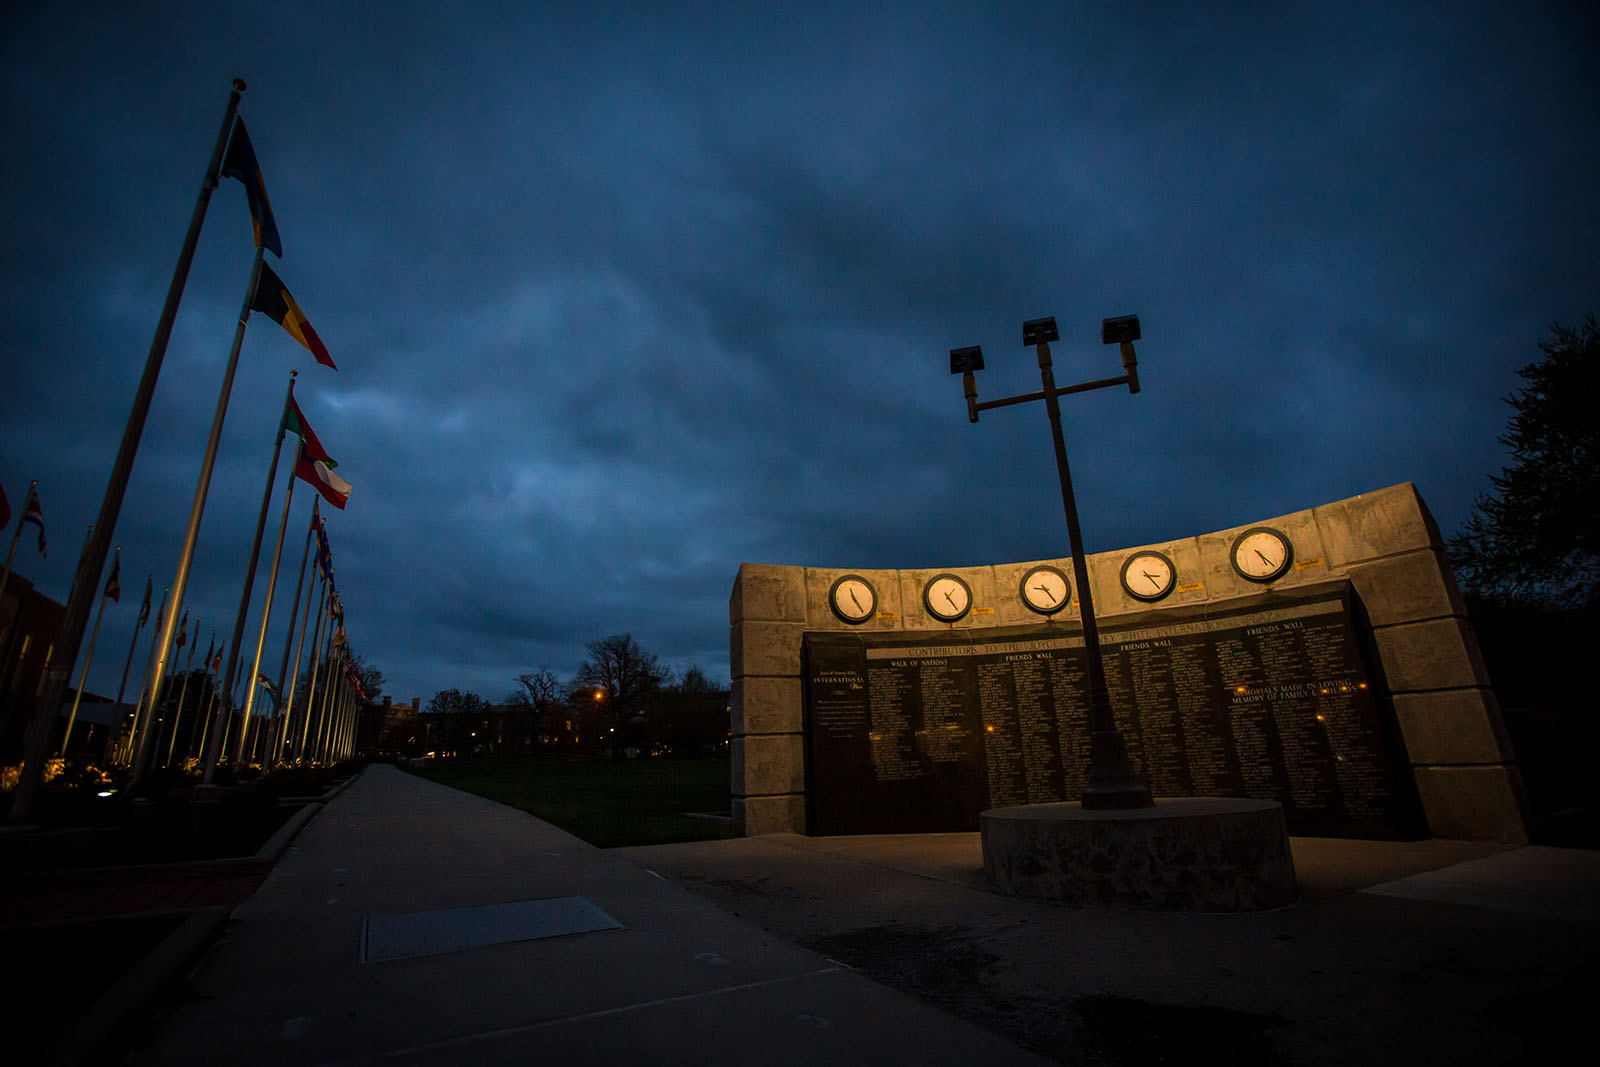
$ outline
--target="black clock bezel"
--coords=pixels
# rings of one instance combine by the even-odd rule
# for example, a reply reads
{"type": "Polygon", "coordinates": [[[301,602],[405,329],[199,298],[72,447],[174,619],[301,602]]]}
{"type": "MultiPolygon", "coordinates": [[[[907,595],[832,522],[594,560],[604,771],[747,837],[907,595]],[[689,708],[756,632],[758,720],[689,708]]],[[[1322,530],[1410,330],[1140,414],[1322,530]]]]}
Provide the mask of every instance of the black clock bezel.
{"type": "Polygon", "coordinates": [[[1276,528],[1262,525],[1249,528],[1240,533],[1233,541],[1229,553],[1229,562],[1235,572],[1239,577],[1256,584],[1268,584],[1282,577],[1291,567],[1294,557],[1294,549],[1292,541],[1286,533],[1276,528]],[[1258,533],[1266,533],[1278,539],[1284,547],[1284,559],[1277,569],[1268,575],[1256,576],[1248,573],[1238,564],[1238,550],[1244,540],[1258,533]]]}
{"type": "Polygon", "coordinates": [[[1122,588],[1127,595],[1143,602],[1154,603],[1164,599],[1173,592],[1177,584],[1177,569],[1171,558],[1164,553],[1156,550],[1143,549],[1129,555],[1122,566],[1119,577],[1122,588]],[[1134,589],[1128,580],[1128,570],[1140,557],[1156,557],[1165,564],[1169,572],[1169,580],[1165,588],[1154,594],[1140,592],[1134,589]]]}
{"type": "Polygon", "coordinates": [[[1073,592],[1073,585],[1069,576],[1059,568],[1045,563],[1030,568],[1022,577],[1018,587],[1020,597],[1025,608],[1033,613],[1047,617],[1053,616],[1066,609],[1071,603],[1073,592]],[[1050,572],[1061,578],[1065,586],[1065,593],[1060,603],[1052,608],[1046,609],[1035,606],[1027,594],[1027,583],[1032,576],[1042,572],[1050,572]]]}
{"type": "Polygon", "coordinates": [[[840,621],[853,626],[865,624],[875,617],[880,599],[876,587],[870,580],[859,574],[847,573],[836,579],[830,586],[827,597],[829,609],[840,621]],[[839,608],[836,595],[838,588],[844,583],[851,580],[858,581],[865,585],[871,596],[871,603],[865,616],[861,618],[853,618],[846,615],[839,608]]]}
{"type": "Polygon", "coordinates": [[[973,596],[970,584],[960,576],[949,572],[942,572],[932,576],[924,583],[922,591],[922,601],[925,611],[936,620],[946,623],[956,623],[971,613],[973,606],[973,596]],[[938,582],[947,578],[953,580],[965,590],[967,595],[967,604],[960,612],[953,615],[941,612],[933,607],[930,597],[932,586],[938,582]]]}

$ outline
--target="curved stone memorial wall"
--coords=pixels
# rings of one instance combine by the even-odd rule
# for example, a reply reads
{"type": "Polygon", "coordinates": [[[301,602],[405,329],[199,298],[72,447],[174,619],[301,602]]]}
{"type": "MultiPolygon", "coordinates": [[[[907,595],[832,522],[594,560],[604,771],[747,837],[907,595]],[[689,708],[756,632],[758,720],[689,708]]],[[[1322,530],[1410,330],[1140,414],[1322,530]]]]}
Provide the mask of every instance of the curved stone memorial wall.
{"type": "MultiPolygon", "coordinates": [[[[1315,508],[1185,540],[1093,555],[1087,561],[1113,708],[1134,760],[1157,796],[1234,796],[1281,802],[1293,834],[1390,838],[1439,837],[1526,841],[1526,803],[1521,779],[1435,524],[1410,483],[1315,508]],[[1263,526],[1290,546],[1276,575],[1272,540],[1241,540],[1263,526]],[[1164,559],[1173,573],[1165,594],[1151,601],[1164,559]],[[1235,567],[1235,552],[1266,551],[1235,567]]],[[[1054,607],[1049,566],[1071,581],[1069,559],[938,570],[865,570],[742,564],[731,595],[732,808],[740,833],[890,833],[974,830],[984,809],[1078,799],[1087,765],[1087,698],[1077,603],[1054,607]],[[1025,600],[1024,576],[1036,591],[1033,609],[1025,600]]]]}

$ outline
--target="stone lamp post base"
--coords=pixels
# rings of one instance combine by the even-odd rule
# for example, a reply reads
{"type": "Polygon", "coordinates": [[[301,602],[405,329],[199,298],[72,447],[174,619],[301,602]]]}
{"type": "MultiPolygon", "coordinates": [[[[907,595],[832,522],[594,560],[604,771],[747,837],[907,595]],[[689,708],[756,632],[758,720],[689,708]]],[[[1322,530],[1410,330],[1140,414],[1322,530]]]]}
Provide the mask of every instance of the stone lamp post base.
{"type": "Polygon", "coordinates": [[[1087,811],[1080,803],[1039,804],[993,809],[981,813],[980,823],[985,872],[994,889],[1007,895],[1035,897],[1076,906],[1113,903],[1159,910],[1226,912],[1264,910],[1295,903],[1298,893],[1283,808],[1275,802],[1235,798],[1158,798],[1153,807],[1087,811]]]}

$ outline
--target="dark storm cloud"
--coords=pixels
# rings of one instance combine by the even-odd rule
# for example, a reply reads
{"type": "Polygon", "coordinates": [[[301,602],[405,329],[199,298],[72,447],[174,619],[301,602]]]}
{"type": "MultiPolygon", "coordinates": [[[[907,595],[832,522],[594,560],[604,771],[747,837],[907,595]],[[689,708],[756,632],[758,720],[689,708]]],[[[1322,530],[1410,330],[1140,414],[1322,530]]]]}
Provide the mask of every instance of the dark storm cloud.
{"type": "MultiPolygon", "coordinates": [[[[1221,15],[1131,4],[1109,11],[1058,5],[768,6],[445,7],[291,6],[270,24],[212,9],[14,14],[4,42],[7,225],[0,239],[7,352],[0,475],[14,500],[39,476],[56,551],[22,572],[64,599],[72,553],[97,507],[230,76],[251,80],[243,105],[285,239],[280,272],[341,366],[329,373],[259,315],[248,332],[191,584],[194,608],[230,627],[287,371],[298,367],[301,405],[356,492],[328,521],[354,642],[404,699],[455,685],[498,699],[520,672],[544,664],[570,675],[590,639],[628,630],[668,661],[726,675],[726,596],[740,561],[893,568],[1033,559],[1066,553],[1043,412],[1007,408],[968,426],[945,350],[981,342],[983,398],[1038,388],[1019,322],[1054,313],[1062,380],[1116,374],[1116,352],[1098,345],[1098,318],[1137,311],[1144,391],[1067,398],[1067,432],[1091,551],[1186,536],[1413,479],[1449,532],[1500,463],[1505,393],[1549,324],[1595,311],[1595,36],[1576,10],[1342,8],[1221,15]]],[[[118,530],[128,574],[169,582],[248,266],[248,221],[236,182],[217,189],[118,530]]],[[[299,487],[284,567],[297,568],[309,493],[299,487]]],[[[287,608],[275,613],[269,648],[281,649],[287,608]]]]}

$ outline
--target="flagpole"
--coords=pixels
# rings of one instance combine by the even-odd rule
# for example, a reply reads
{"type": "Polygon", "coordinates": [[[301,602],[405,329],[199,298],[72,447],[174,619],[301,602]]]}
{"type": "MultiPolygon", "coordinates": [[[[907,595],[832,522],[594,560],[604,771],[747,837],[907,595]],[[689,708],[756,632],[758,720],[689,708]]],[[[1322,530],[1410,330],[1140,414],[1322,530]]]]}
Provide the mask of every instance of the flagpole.
{"type": "Polygon", "coordinates": [[[357,720],[354,690],[350,682],[349,675],[351,668],[352,657],[347,645],[345,654],[346,662],[345,678],[341,687],[341,702],[344,708],[343,715],[344,726],[337,755],[340,760],[347,758],[352,753],[354,746],[354,736],[357,720]]]}
{"type": "MultiPolygon", "coordinates": [[[[199,741],[197,752],[204,753],[206,745],[207,737],[213,721],[212,712],[217,699],[217,687],[216,680],[212,675],[211,661],[209,657],[205,667],[206,677],[210,683],[210,693],[206,700],[204,712],[202,719],[202,731],[199,741]]],[[[212,643],[214,647],[215,635],[215,630],[212,643]]]]}
{"type": "MultiPolygon", "coordinates": [[[[15,553],[20,540],[27,515],[36,495],[37,480],[30,482],[30,487],[23,507],[20,512],[15,532],[8,553],[3,575],[0,579],[0,604],[3,604],[4,591],[9,583],[9,579],[12,573],[15,553]]],[[[20,617],[21,605],[21,599],[19,596],[18,614],[20,617]]]]}
{"type": "MultiPolygon", "coordinates": [[[[258,520],[252,542],[223,679],[223,699],[219,701],[219,715],[225,706],[230,713],[233,702],[232,692],[259,552],[261,538],[268,512],[285,430],[285,422],[297,372],[291,371],[258,516],[258,520]]],[[[259,282],[263,250],[258,248],[234,349],[237,354],[245,321],[249,316],[259,282]]],[[[206,753],[203,780],[205,784],[212,784],[227,731],[219,730],[212,734],[212,742],[206,753]]],[[[240,727],[241,741],[248,728],[248,718],[240,727]]]]}
{"type": "MultiPolygon", "coordinates": [[[[174,602],[182,602],[188,581],[223,425],[228,407],[244,334],[248,324],[253,297],[263,258],[263,250],[258,247],[254,252],[251,269],[211,427],[173,585],[174,602]]],[[[164,622],[161,630],[158,659],[162,669],[158,673],[158,679],[163,672],[175,637],[176,621],[174,612],[164,622]]],[[[147,750],[141,742],[135,778],[143,776],[147,750]]]]}
{"type": "Polygon", "coordinates": [[[305,758],[306,748],[309,743],[311,719],[313,715],[317,665],[320,661],[321,639],[329,583],[327,573],[323,572],[321,589],[311,647],[313,658],[308,667],[308,690],[305,707],[299,755],[300,761],[309,762],[305,758]]]}
{"type": "Polygon", "coordinates": [[[48,723],[56,713],[87,622],[88,610],[110,545],[179,304],[186,283],[211,195],[215,188],[228,139],[245,83],[236,77],[232,89],[157,327],[96,523],[97,534],[73,585],[54,646],[60,653],[47,669],[41,695],[34,709],[33,728],[8,819],[16,825],[28,821],[42,776],[44,757],[48,747],[48,723]]]}
{"type": "Polygon", "coordinates": [[[316,731],[312,746],[316,762],[323,762],[325,737],[327,728],[326,713],[326,698],[333,654],[332,643],[332,626],[331,603],[332,597],[330,593],[326,630],[322,638],[322,644],[318,651],[318,668],[314,668],[312,678],[314,686],[320,682],[320,692],[316,693],[310,703],[316,708],[316,731]]]}
{"type": "MultiPolygon", "coordinates": [[[[314,598],[309,587],[306,590],[305,611],[301,618],[298,637],[295,648],[294,664],[289,677],[289,697],[285,707],[284,740],[288,741],[292,734],[292,715],[298,688],[298,677],[305,645],[306,632],[312,615],[312,602],[314,598]]],[[[293,745],[296,762],[301,759],[303,752],[302,745],[293,745]]],[[[316,584],[316,576],[312,575],[312,584],[316,584]]]]}
{"type": "Polygon", "coordinates": [[[335,720],[338,724],[334,742],[330,748],[328,762],[337,763],[343,756],[349,724],[348,719],[349,706],[348,693],[348,682],[344,674],[348,653],[343,653],[341,657],[339,686],[335,700],[336,712],[335,720]]]}
{"type": "MultiPolygon", "coordinates": [[[[61,755],[65,757],[79,707],[86,678],[93,656],[105,608],[105,601],[110,598],[103,593],[101,597],[84,663],[81,672],[67,728],[62,742],[61,755]]],[[[120,552],[120,547],[115,551],[120,552]]]]}
{"type": "MultiPolygon", "coordinates": [[[[141,759],[136,763],[134,777],[141,778],[147,771],[154,757],[154,750],[159,748],[160,736],[170,698],[170,683],[176,676],[176,654],[163,670],[153,694],[151,721],[154,730],[147,735],[151,740],[151,748],[141,747],[140,753],[141,759]]],[[[186,638],[188,611],[186,607],[181,623],[178,636],[180,641],[186,638]]],[[[179,604],[175,601],[172,610],[175,615],[179,604]]]]}
{"type": "MultiPolygon", "coordinates": [[[[292,473],[288,479],[283,508],[263,602],[261,623],[251,669],[245,683],[245,703],[244,720],[247,725],[251,722],[255,692],[271,610],[283,542],[296,479],[292,473]]],[[[264,495],[252,552],[251,571],[253,575],[269,503],[268,497],[272,488],[294,387],[297,371],[290,370],[290,379],[273,453],[273,466],[264,495]]],[[[297,463],[305,444],[301,437],[296,449],[295,458],[297,463]]]]}
{"type": "Polygon", "coordinates": [[[320,760],[323,723],[319,698],[325,689],[323,682],[324,664],[331,636],[331,616],[328,611],[331,601],[331,581],[328,580],[313,648],[313,658],[308,679],[308,692],[306,705],[308,734],[305,744],[308,762],[315,762],[320,760]]]}
{"type": "Polygon", "coordinates": [[[156,617],[157,630],[153,630],[151,645],[140,693],[139,701],[134,714],[134,722],[129,739],[128,749],[123,757],[131,766],[136,750],[136,746],[142,737],[142,729],[147,728],[146,701],[150,696],[152,674],[159,628],[167,610],[170,588],[164,588],[162,601],[156,617]]]}
{"type": "MultiPolygon", "coordinates": [[[[296,479],[292,475],[287,482],[283,507],[262,608],[261,622],[252,666],[246,691],[245,713],[247,721],[252,711],[254,698],[275,591],[276,583],[296,479]]],[[[296,450],[296,463],[304,449],[304,442],[302,438],[296,450]]],[[[269,718],[275,719],[275,714],[269,718]]]]}
{"type": "Polygon", "coordinates": [[[147,578],[146,596],[141,606],[140,616],[136,621],[135,631],[130,641],[130,646],[116,700],[116,710],[117,721],[111,735],[107,740],[104,758],[109,759],[114,743],[120,739],[122,714],[120,710],[125,692],[127,680],[139,635],[148,616],[149,596],[153,579],[153,574],[147,578]]]}
{"type": "Polygon", "coordinates": [[[186,694],[192,671],[193,654],[198,644],[198,634],[200,627],[200,620],[197,616],[195,639],[190,643],[178,702],[169,738],[169,747],[163,766],[171,767],[179,726],[186,699],[186,694]]]}
{"type": "Polygon", "coordinates": [[[292,704],[292,687],[287,696],[283,687],[288,667],[290,649],[293,643],[296,619],[300,613],[300,602],[311,541],[319,513],[320,496],[315,496],[311,524],[308,528],[287,631],[283,655],[276,681],[279,698],[279,706],[274,715],[275,726],[275,759],[281,756],[288,722],[287,718],[292,704]]]}
{"type": "Polygon", "coordinates": [[[318,752],[320,762],[328,763],[328,755],[333,734],[334,688],[338,667],[339,651],[332,596],[330,596],[328,633],[326,637],[326,653],[322,684],[322,703],[319,709],[318,752]]]}

